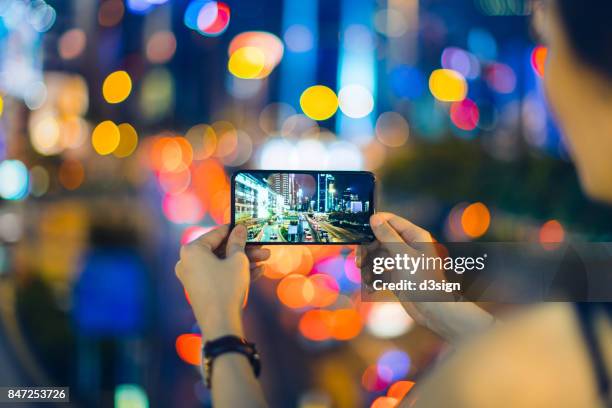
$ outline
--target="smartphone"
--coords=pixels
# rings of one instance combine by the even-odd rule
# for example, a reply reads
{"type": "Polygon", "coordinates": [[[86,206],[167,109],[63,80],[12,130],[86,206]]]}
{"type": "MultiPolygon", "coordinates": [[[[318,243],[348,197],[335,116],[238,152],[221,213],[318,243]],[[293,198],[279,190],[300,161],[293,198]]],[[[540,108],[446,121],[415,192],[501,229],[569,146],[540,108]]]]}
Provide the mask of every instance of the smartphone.
{"type": "Polygon", "coordinates": [[[369,223],[369,218],[374,213],[375,179],[373,173],[362,171],[314,171],[264,170],[241,170],[234,173],[231,180],[231,226],[241,224],[247,227],[247,243],[292,245],[291,244],[359,244],[374,241],[374,236],[369,223]]]}

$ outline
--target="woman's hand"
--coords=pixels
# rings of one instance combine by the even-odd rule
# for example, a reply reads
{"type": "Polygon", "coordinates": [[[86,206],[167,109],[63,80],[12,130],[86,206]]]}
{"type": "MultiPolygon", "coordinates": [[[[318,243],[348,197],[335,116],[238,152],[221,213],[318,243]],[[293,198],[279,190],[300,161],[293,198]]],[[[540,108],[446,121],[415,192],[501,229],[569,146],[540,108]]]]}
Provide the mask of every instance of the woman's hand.
{"type": "Polygon", "coordinates": [[[192,308],[204,337],[210,339],[230,334],[243,336],[241,317],[242,306],[245,302],[252,277],[255,278],[262,273],[264,267],[261,263],[269,258],[271,251],[258,247],[250,248],[245,254],[245,248],[247,232],[244,226],[238,225],[231,232],[226,224],[181,247],[180,258],[175,268],[176,275],[183,285],[190,299],[192,308]]]}
{"type": "MultiPolygon", "coordinates": [[[[416,322],[427,327],[448,341],[456,342],[491,325],[494,320],[491,315],[473,303],[469,302],[410,302],[402,301],[403,307],[416,322]]],[[[376,245],[384,247],[389,252],[395,255],[399,251],[416,256],[420,253],[427,252],[429,256],[439,256],[433,245],[416,245],[420,243],[430,243],[434,241],[430,233],[424,229],[403,218],[391,213],[382,212],[373,215],[370,220],[371,227],[378,241],[376,245]]],[[[360,248],[356,258],[358,267],[360,268],[367,250],[360,248]]],[[[437,271],[441,279],[443,278],[442,271],[437,271]]]]}

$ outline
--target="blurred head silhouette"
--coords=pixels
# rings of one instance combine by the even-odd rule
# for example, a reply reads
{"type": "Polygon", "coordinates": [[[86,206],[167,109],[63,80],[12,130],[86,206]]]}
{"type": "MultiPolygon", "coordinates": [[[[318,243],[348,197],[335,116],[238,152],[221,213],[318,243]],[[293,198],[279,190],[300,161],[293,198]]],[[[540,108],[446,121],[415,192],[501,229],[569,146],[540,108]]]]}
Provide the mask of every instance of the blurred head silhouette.
{"type": "Polygon", "coordinates": [[[544,76],[544,82],[548,98],[562,131],[568,142],[569,148],[577,167],[581,183],[587,194],[593,198],[612,203],[612,2],[608,0],[535,0],[534,5],[534,26],[548,47],[547,59],[544,76]]]}

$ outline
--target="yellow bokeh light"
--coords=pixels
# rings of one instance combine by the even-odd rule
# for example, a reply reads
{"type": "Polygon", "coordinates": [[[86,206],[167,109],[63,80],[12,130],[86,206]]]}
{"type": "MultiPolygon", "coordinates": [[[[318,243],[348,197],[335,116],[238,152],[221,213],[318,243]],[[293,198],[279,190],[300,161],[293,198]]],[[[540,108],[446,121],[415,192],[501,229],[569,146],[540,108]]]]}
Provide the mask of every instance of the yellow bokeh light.
{"type": "Polygon", "coordinates": [[[102,122],[95,127],[92,134],[92,144],[96,152],[101,155],[107,155],[113,152],[118,146],[120,142],[120,131],[118,127],[114,122],[108,120],[102,122]]]}
{"type": "Polygon", "coordinates": [[[0,96],[0,116],[2,116],[3,110],[3,99],[1,95],[0,96]]]}
{"type": "Polygon", "coordinates": [[[113,104],[122,102],[129,96],[132,88],[132,82],[130,76],[126,71],[115,71],[107,76],[104,81],[102,91],[103,91],[103,95],[106,101],[113,104]]]}
{"type": "Polygon", "coordinates": [[[329,118],[334,115],[338,108],[338,99],[334,91],[328,87],[321,85],[316,85],[308,88],[303,92],[300,98],[300,105],[305,115],[315,120],[324,120],[329,118]]]}
{"type": "Polygon", "coordinates": [[[429,87],[431,92],[436,99],[445,102],[455,102],[464,100],[467,94],[467,83],[464,77],[459,72],[449,69],[438,69],[433,71],[429,79],[429,87]]]}
{"type": "Polygon", "coordinates": [[[236,77],[244,79],[250,79],[257,78],[262,71],[265,65],[265,55],[258,47],[246,46],[235,51],[230,57],[228,63],[228,70],[236,77]]]}
{"type": "Polygon", "coordinates": [[[136,131],[133,126],[128,123],[123,123],[117,126],[120,133],[120,137],[119,144],[113,152],[114,155],[119,158],[124,158],[130,156],[135,150],[138,144],[138,135],[136,131]]]}

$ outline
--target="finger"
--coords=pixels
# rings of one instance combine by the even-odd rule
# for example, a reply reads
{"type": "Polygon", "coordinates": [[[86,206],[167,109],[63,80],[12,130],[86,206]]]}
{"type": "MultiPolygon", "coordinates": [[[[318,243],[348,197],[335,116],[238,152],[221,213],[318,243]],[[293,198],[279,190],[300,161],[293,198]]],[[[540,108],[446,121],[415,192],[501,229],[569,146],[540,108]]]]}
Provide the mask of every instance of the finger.
{"type": "Polygon", "coordinates": [[[367,256],[367,250],[365,246],[366,245],[360,245],[356,248],[355,255],[355,264],[359,269],[363,265],[363,261],[367,256]]]}
{"type": "Polygon", "coordinates": [[[414,224],[406,219],[391,213],[385,212],[375,214],[380,217],[385,221],[402,237],[404,241],[408,243],[417,242],[432,242],[431,234],[426,230],[414,224]]]}
{"type": "Polygon", "coordinates": [[[385,213],[378,213],[371,216],[370,221],[371,226],[374,233],[378,241],[384,244],[389,243],[404,243],[403,239],[395,229],[393,229],[387,221],[387,217],[384,216],[385,213]]]}
{"type": "Polygon", "coordinates": [[[230,233],[227,240],[226,251],[226,257],[230,257],[235,254],[240,252],[244,253],[245,244],[246,244],[247,231],[245,225],[236,225],[230,233]]]}
{"type": "Polygon", "coordinates": [[[196,239],[191,243],[194,244],[201,245],[206,247],[212,251],[216,250],[227,236],[229,231],[229,225],[222,225],[196,239]]]}
{"type": "Polygon", "coordinates": [[[256,262],[265,261],[269,259],[271,254],[271,252],[269,249],[260,247],[257,247],[253,248],[249,248],[245,251],[248,257],[251,262],[256,262]]]}
{"type": "Polygon", "coordinates": [[[400,234],[382,217],[377,217],[378,214],[374,214],[371,218],[372,229],[378,241],[382,247],[389,255],[393,256],[399,253],[414,254],[415,250],[407,244],[400,234]]]}
{"type": "Polygon", "coordinates": [[[261,277],[265,272],[266,266],[265,264],[262,264],[253,269],[251,269],[251,281],[255,281],[261,277]]]}
{"type": "Polygon", "coordinates": [[[181,261],[180,260],[176,263],[175,268],[175,274],[180,281],[183,274],[183,266],[181,261]]]}

